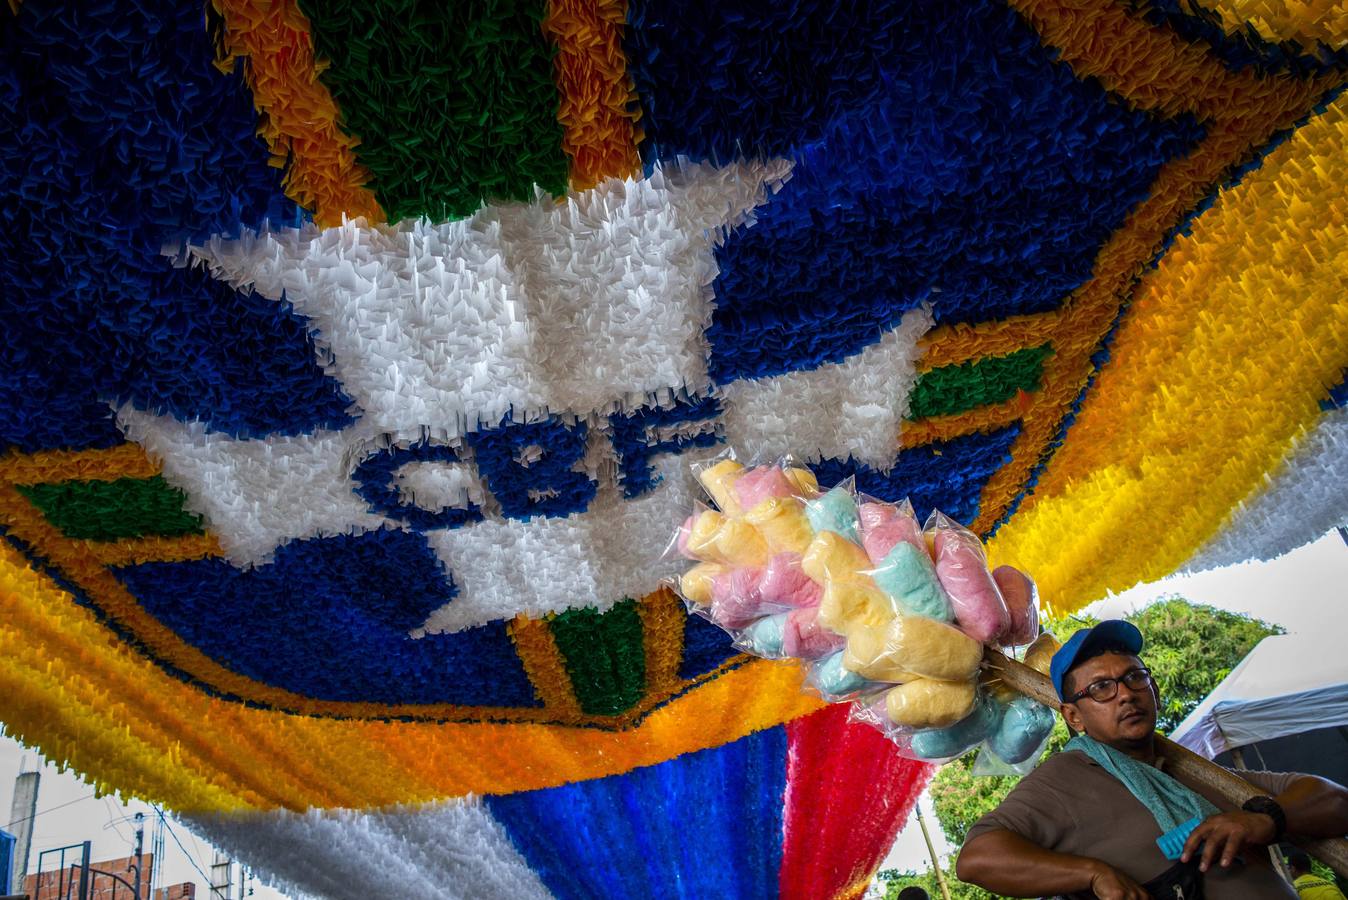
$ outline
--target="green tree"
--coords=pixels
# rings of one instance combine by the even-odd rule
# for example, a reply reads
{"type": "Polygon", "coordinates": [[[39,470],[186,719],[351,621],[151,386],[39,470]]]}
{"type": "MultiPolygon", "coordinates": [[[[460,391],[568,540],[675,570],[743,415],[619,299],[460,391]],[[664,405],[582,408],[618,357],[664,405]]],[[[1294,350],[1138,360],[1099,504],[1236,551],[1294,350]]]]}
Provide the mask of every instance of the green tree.
{"type": "MultiPolygon", "coordinates": [[[[883,900],[897,900],[900,891],[911,886],[922,887],[933,900],[942,900],[942,895],[934,873],[930,870],[920,873],[890,869],[879,872],[875,879],[884,886],[883,900]]],[[[981,889],[958,881],[955,877],[952,862],[944,872],[947,885],[950,891],[952,900],[986,900],[990,895],[981,889]]]]}
{"type": "Polygon", "coordinates": [[[1149,606],[1128,618],[1142,633],[1146,641],[1145,658],[1155,677],[1161,698],[1161,707],[1158,711],[1158,729],[1168,733],[1178,726],[1183,720],[1264,637],[1285,632],[1280,626],[1202,605],[1192,605],[1181,598],[1173,596],[1149,606]]]}
{"type": "MultiPolygon", "coordinates": [[[[1266,636],[1282,633],[1281,627],[1202,605],[1194,605],[1174,595],[1127,617],[1143,633],[1145,644],[1143,655],[1157,682],[1162,703],[1157,726],[1163,731],[1171,730],[1266,636]]],[[[963,842],[971,826],[1001,801],[1019,779],[1015,776],[984,777],[971,774],[977,754],[971,753],[943,767],[934,778],[930,790],[937,818],[947,839],[956,846],[963,842]]],[[[1081,628],[1096,624],[1087,618],[1074,618],[1048,624],[1051,631],[1064,640],[1081,628]]],[[[1068,732],[1059,718],[1048,745],[1048,752],[1056,752],[1068,740],[1068,732]]]]}

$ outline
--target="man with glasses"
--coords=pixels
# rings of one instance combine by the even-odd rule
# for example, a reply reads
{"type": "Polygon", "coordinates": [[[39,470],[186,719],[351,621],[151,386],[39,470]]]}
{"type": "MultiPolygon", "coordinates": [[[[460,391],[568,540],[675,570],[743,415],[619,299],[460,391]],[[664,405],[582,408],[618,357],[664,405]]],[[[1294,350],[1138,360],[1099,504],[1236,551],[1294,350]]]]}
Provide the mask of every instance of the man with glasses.
{"type": "Polygon", "coordinates": [[[1053,657],[1050,671],[1065,722],[1079,735],[1020,782],[1003,802],[971,827],[957,862],[957,877],[997,894],[1014,897],[1193,898],[1297,898],[1294,889],[1274,871],[1265,848],[1288,832],[1313,837],[1340,836],[1348,832],[1348,789],[1323,779],[1293,773],[1237,772],[1266,793],[1236,810],[1204,785],[1183,784],[1163,771],[1154,745],[1158,692],[1141,658],[1143,637],[1132,624],[1114,619],[1075,634],[1053,657]]]}

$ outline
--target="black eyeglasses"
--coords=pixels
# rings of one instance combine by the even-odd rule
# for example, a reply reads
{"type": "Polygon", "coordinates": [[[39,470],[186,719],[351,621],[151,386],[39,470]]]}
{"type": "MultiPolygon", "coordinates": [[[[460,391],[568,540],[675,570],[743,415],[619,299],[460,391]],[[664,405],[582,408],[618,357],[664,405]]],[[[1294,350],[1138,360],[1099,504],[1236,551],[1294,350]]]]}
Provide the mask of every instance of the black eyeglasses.
{"type": "Polygon", "coordinates": [[[1108,702],[1117,696],[1120,681],[1133,691],[1139,691],[1152,684],[1151,674],[1147,668],[1134,668],[1125,673],[1119,678],[1104,678],[1091,683],[1086,688],[1069,698],[1066,702],[1076,702],[1088,696],[1098,703],[1108,702]]]}

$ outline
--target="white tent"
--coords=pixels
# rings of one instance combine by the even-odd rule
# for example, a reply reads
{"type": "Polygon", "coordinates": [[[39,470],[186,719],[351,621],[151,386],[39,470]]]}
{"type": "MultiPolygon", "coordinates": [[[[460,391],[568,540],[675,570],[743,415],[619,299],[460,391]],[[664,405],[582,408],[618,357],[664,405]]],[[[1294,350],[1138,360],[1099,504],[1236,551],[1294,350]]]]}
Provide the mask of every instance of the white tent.
{"type": "Polygon", "coordinates": [[[1275,635],[1262,640],[1173,732],[1172,739],[1210,759],[1228,750],[1316,730],[1348,726],[1348,648],[1340,634],[1310,635],[1275,635]]]}

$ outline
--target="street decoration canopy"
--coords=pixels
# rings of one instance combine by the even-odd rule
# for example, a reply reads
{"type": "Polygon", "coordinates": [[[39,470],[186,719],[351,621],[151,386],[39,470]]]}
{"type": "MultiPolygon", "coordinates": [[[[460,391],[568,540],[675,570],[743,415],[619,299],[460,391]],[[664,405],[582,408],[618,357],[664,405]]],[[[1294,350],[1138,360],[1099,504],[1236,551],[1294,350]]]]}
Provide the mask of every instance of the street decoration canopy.
{"type": "Polygon", "coordinates": [[[675,570],[659,551],[696,495],[688,466],[733,447],[746,458],[804,460],[826,485],[851,477],[865,494],[944,512],[986,539],[992,560],[1031,572],[1057,614],[1147,579],[1285,553],[1340,523],[1348,506],[1348,198],[1348,10],[1287,0],[666,3],[572,0],[422,4],[392,0],[163,0],[138,4],[13,0],[0,17],[0,190],[5,198],[0,404],[0,717],[7,731],[109,790],[162,803],[289,889],[334,897],[859,896],[931,771],[801,692],[798,668],[746,657],[660,585],[675,570]]]}

